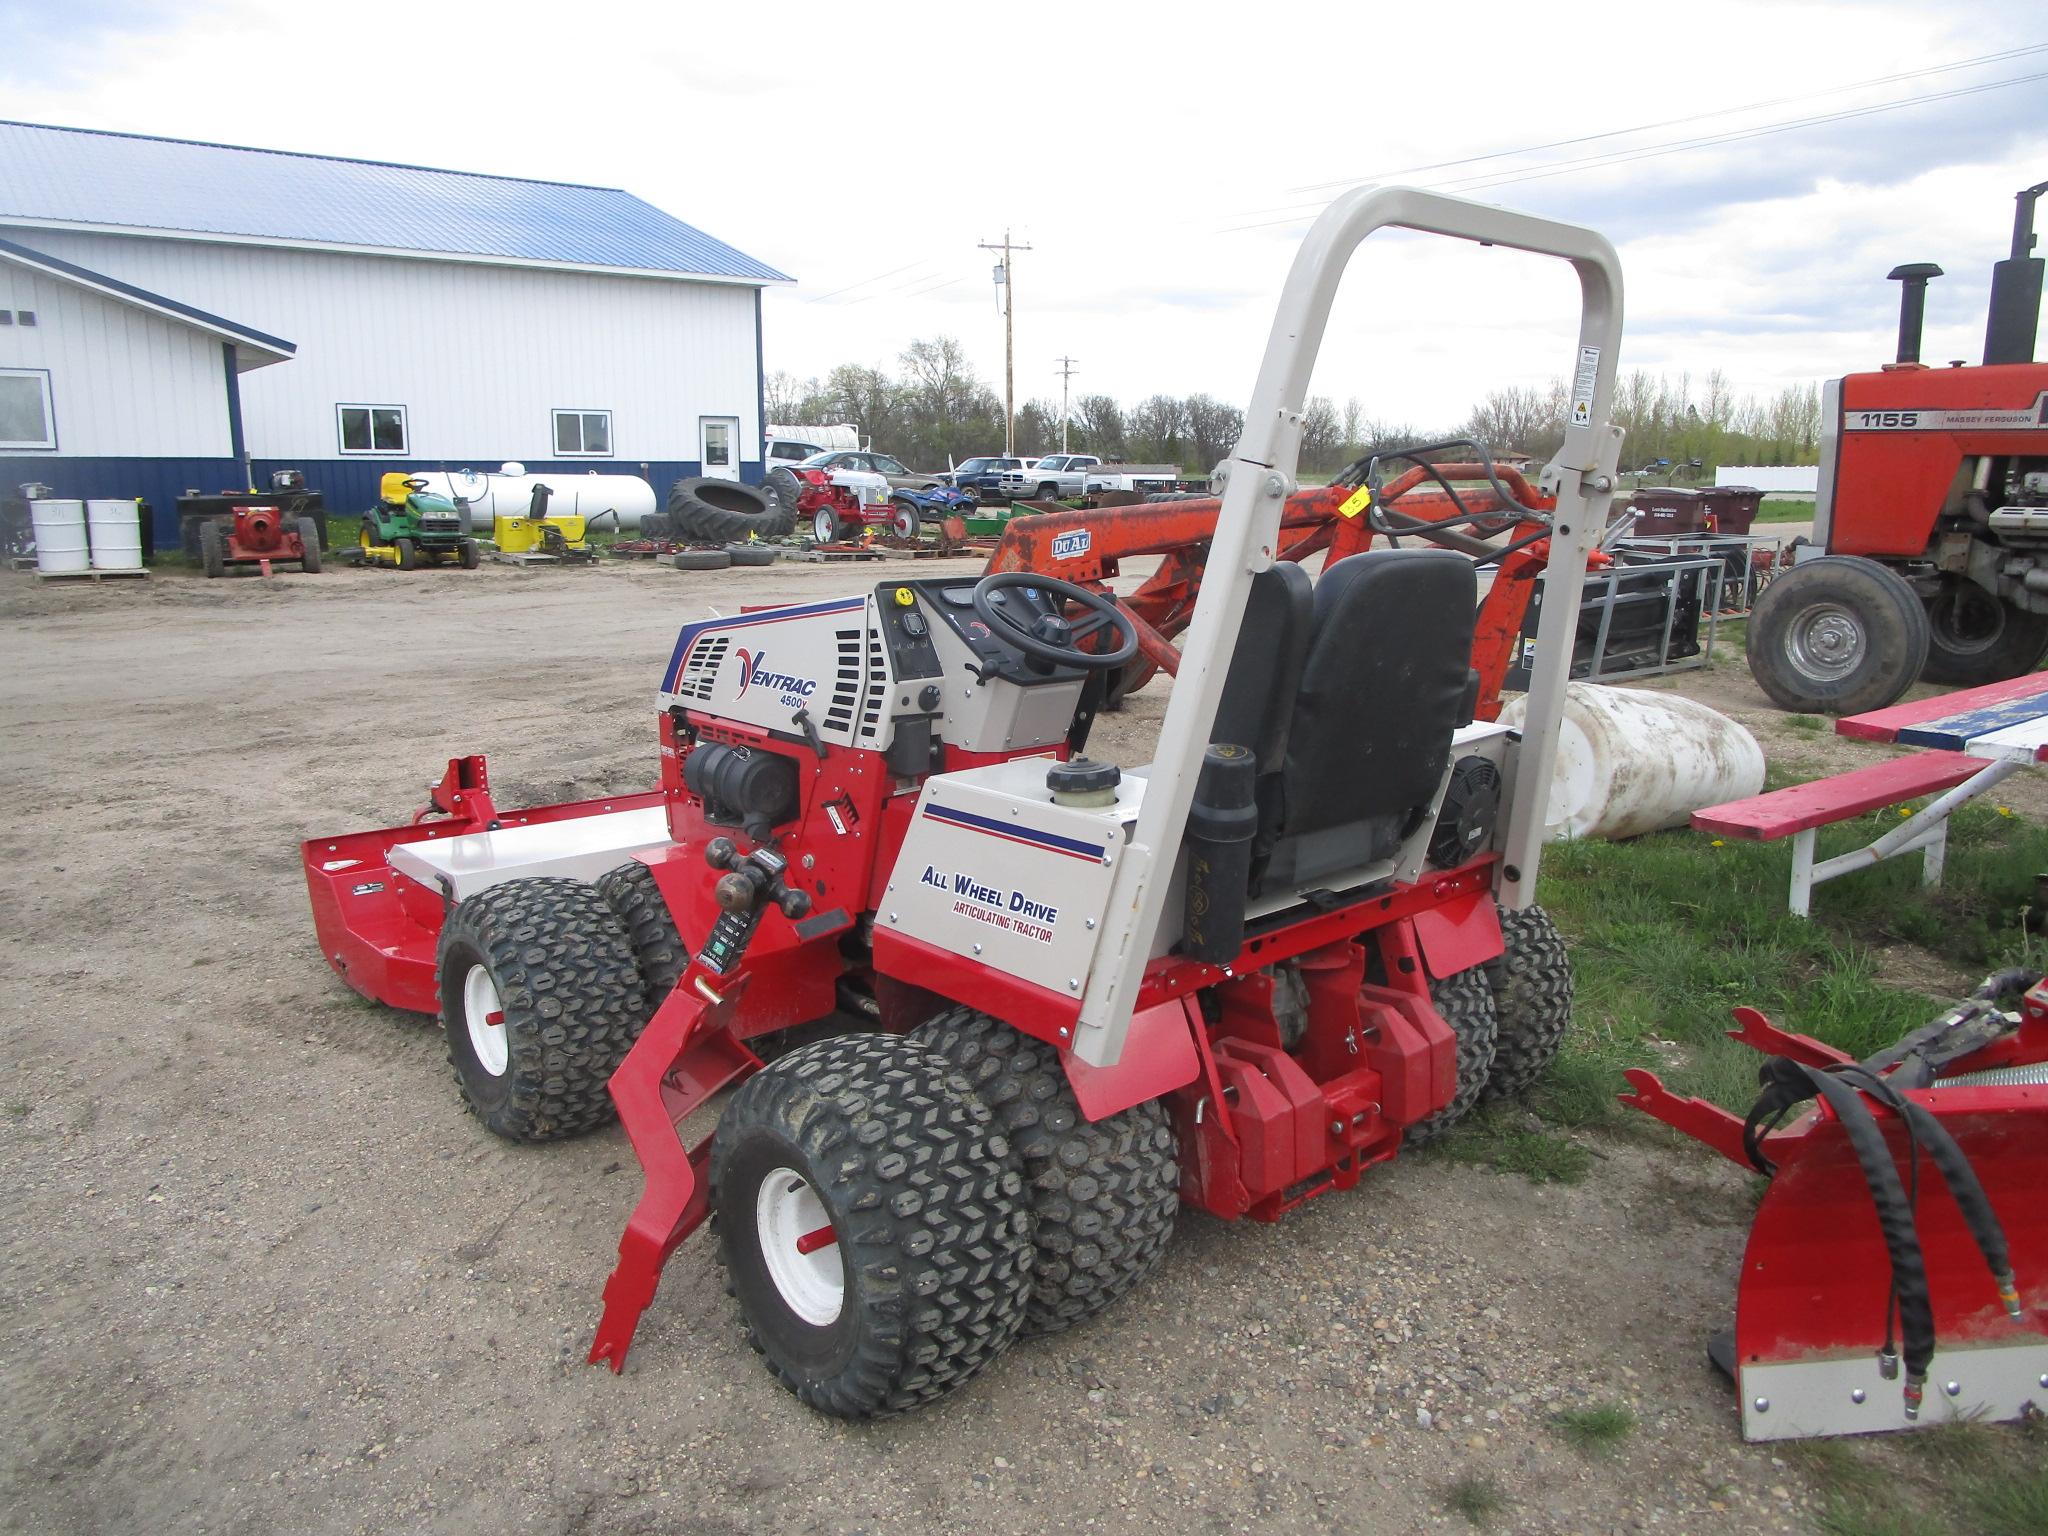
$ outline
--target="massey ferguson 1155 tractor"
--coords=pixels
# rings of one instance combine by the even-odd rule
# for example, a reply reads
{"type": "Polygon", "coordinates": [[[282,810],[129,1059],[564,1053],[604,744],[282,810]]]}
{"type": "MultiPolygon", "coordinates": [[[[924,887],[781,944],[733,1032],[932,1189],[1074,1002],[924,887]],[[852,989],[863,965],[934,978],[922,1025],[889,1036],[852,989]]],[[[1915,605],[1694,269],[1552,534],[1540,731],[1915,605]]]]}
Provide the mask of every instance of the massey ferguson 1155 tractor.
{"type": "Polygon", "coordinates": [[[1903,283],[1897,361],[1875,372],[1848,375],[1825,384],[1814,545],[1760,594],[1748,622],[1747,657],[1757,684],[1782,708],[1848,714],[1886,707],[1916,681],[1972,685],[2018,677],[2034,669],[2048,650],[2048,364],[2034,361],[2045,263],[2034,254],[2034,210],[2048,181],[2019,192],[2010,255],[1995,265],[1982,366],[1933,367],[1920,363],[1926,283],[1942,271],[1930,262],[1898,266],[1888,276],[1903,283]]]}
{"type": "Polygon", "coordinates": [[[644,1171],[590,1355],[619,1369],[669,1254],[715,1210],[722,1256],[750,1336],[774,1374],[811,1407],[848,1418],[908,1409],[942,1396],[1026,1334],[1053,1332],[1097,1313],[1157,1266],[1181,1206],[1268,1221],[1442,1131],[1483,1096],[1523,1088],[1554,1054],[1571,1012],[1568,959],[1534,897],[1553,758],[1588,551],[1605,523],[1621,438],[1607,421],[1622,315],[1615,252],[1591,231],[1416,190],[1365,188],[1336,201],[1313,226],[1288,278],[1238,446],[1220,469],[1221,509],[1152,764],[1120,766],[1083,755],[1107,677],[1137,654],[1138,630],[1113,597],[1027,570],[885,583],[867,592],[685,624],[660,681],[661,787],[649,793],[515,812],[494,807],[482,758],[458,758],[412,825],[307,842],[304,863],[324,952],[357,991],[441,1017],[462,1093],[492,1130],[522,1140],[576,1134],[618,1112],[644,1171]],[[1582,298],[1567,440],[1542,477],[1549,573],[1527,714],[1519,733],[1474,718],[1475,565],[1453,548],[1367,550],[1310,571],[1275,555],[1299,446],[1305,392],[1341,273],[1360,240],[1389,225],[1563,258],[1577,270],[1582,298]]]}

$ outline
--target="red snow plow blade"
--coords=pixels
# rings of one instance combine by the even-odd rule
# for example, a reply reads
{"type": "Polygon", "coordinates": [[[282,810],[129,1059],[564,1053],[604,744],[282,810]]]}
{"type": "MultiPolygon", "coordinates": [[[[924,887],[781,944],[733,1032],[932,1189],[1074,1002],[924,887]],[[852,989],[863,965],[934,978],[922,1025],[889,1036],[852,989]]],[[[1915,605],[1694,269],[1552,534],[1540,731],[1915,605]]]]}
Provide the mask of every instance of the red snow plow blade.
{"type": "Polygon", "coordinates": [[[1746,1120],[1701,1099],[1675,1097],[1647,1070],[1626,1073],[1634,1091],[1620,1099],[1772,1179],[1751,1227],[1741,1267],[1734,1333],[1711,1341],[1709,1355],[1737,1384],[1744,1438],[1759,1441],[1913,1428],[1958,1419],[2016,1420],[2048,1404],[2048,1127],[2048,986],[2031,976],[2017,1015],[2001,1011],[1987,990],[1860,1065],[1812,1038],[1780,1032],[1755,1010],[1738,1008],[1731,1037],[1765,1054],[1764,1095],[1746,1120]]]}

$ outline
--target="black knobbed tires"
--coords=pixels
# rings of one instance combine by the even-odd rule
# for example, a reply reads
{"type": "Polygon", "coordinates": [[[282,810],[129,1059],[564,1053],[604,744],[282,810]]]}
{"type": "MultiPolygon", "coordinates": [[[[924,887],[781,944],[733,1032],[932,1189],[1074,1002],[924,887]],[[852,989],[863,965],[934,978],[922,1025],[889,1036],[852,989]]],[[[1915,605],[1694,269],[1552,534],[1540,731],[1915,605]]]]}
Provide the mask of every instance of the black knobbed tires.
{"type": "Polygon", "coordinates": [[[1571,1018],[1574,990],[1570,959],[1563,937],[1541,906],[1517,911],[1501,911],[1500,919],[1505,945],[1503,955],[1488,968],[1498,1018],[1496,1045],[1482,1097],[1489,1100],[1523,1092],[1543,1073],[1558,1052],[1571,1018]]]}
{"type": "Polygon", "coordinates": [[[439,938],[436,973],[440,1010],[458,1083],[471,1110],[495,1133],[517,1141],[543,1141],[581,1134],[609,1121],[615,1113],[605,1086],[650,1014],[633,951],[604,897],[590,884],[560,877],[505,881],[466,898],[449,914],[439,938]]]}
{"type": "Polygon", "coordinates": [[[1945,574],[1939,592],[1925,603],[1931,638],[1921,677],[1930,682],[1959,685],[1979,685],[2018,677],[2032,670],[2048,650],[2048,616],[2019,610],[1966,578],[1945,574]]]}
{"type": "Polygon", "coordinates": [[[462,569],[473,570],[479,568],[481,561],[480,551],[476,538],[465,537],[458,541],[458,558],[462,569]]]}
{"type": "Polygon", "coordinates": [[[786,535],[794,528],[794,513],[758,489],[739,482],[711,477],[696,477],[676,481],[668,496],[666,516],[674,538],[712,544],[746,541],[750,536],[774,538],[786,535]]]}
{"type": "Polygon", "coordinates": [[[1017,1337],[1030,1293],[1033,1250],[1016,1156],[991,1117],[943,1058],[902,1036],[857,1033],[806,1046],[748,1078],[726,1107],[715,1136],[709,1177],[722,1257],[752,1345],[777,1377],[809,1407],[843,1418],[864,1418],[917,1408],[966,1381],[1017,1337]]]}
{"type": "Polygon", "coordinates": [[[692,957],[648,865],[634,860],[608,871],[595,882],[595,888],[612,912],[632,952],[644,994],[646,1018],[665,1000],[692,957]]]}
{"type": "Polygon", "coordinates": [[[1485,966],[1478,966],[1431,982],[1432,1004],[1452,1029],[1457,1043],[1457,1077],[1454,1098],[1446,1108],[1407,1129],[1403,1142],[1414,1148],[1436,1139],[1469,1112],[1486,1090],[1496,1055],[1499,1025],[1494,990],[1485,966]]]}
{"type": "Polygon", "coordinates": [[[1037,1254],[1024,1332],[1029,1336],[1060,1331],[1103,1309],[1156,1269],[1171,1237],[1178,1206],[1179,1170],[1175,1140],[1162,1103],[1150,1101],[1091,1124],[1082,1117],[1056,1050],[989,1016],[964,1007],[949,1009],[912,1033],[956,1068],[991,1112],[1021,1159],[1037,1254]]]}
{"type": "Polygon", "coordinates": [[[1930,630],[1927,611],[1905,579],[1887,567],[1862,557],[1826,556],[1797,563],[1766,586],[1751,608],[1746,639],[1748,663],[1756,682],[1782,709],[1846,715],[1882,708],[1896,701],[1920,676],[1929,656],[1930,630]]]}
{"type": "Polygon", "coordinates": [[[198,537],[202,565],[207,578],[218,578],[224,575],[226,564],[226,537],[222,524],[217,520],[210,520],[199,524],[198,537]]]}

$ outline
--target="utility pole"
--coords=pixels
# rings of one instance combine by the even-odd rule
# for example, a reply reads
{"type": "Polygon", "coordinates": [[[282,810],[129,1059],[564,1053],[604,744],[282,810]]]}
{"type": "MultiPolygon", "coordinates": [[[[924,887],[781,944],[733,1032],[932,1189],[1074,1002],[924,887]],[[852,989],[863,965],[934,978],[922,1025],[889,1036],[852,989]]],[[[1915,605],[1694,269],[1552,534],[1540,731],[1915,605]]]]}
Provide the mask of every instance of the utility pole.
{"type": "Polygon", "coordinates": [[[979,248],[991,251],[1000,251],[1003,259],[995,271],[995,281],[1004,287],[1005,344],[1006,348],[1005,388],[1006,430],[1005,455],[1015,454],[1014,357],[1013,324],[1014,276],[1011,259],[1013,251],[1030,251],[1030,245],[1013,245],[1008,228],[1001,246],[991,243],[980,243],[979,248]]]}
{"type": "Polygon", "coordinates": [[[1061,451],[1065,454],[1068,450],[1068,435],[1070,415],[1069,398],[1069,380],[1076,370],[1074,366],[1075,360],[1070,357],[1062,356],[1058,360],[1062,366],[1060,371],[1063,383],[1061,429],[1061,451]]]}

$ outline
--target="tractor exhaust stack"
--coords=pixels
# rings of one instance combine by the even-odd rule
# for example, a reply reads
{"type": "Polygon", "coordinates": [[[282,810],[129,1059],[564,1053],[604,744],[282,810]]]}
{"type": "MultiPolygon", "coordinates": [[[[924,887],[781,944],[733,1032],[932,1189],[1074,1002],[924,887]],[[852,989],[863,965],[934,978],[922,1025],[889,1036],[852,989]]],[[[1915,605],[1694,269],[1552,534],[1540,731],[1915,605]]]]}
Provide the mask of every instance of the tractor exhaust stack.
{"type": "Polygon", "coordinates": [[[2036,243],[2033,224],[2035,203],[2048,188],[2047,181],[2017,192],[2014,228],[2010,256],[1994,265],[1983,360],[1985,365],[2033,363],[2043,292],[2044,259],[2031,254],[2036,243]]]}
{"type": "Polygon", "coordinates": [[[1886,277],[1902,284],[1901,305],[1896,362],[1902,365],[1919,364],[1924,324],[1925,291],[1928,280],[1944,275],[1943,268],[1933,263],[1915,263],[1896,266],[1886,277]]]}

